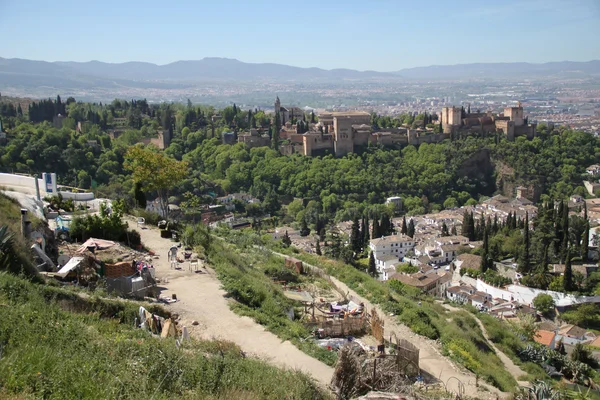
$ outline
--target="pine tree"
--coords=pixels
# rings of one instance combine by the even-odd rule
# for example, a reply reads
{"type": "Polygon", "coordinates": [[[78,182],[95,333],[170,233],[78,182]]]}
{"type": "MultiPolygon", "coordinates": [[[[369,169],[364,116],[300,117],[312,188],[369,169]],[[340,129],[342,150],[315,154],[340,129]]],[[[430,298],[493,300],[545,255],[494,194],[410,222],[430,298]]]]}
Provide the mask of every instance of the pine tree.
{"type": "Polygon", "coordinates": [[[374,254],[375,253],[371,252],[369,257],[368,270],[369,275],[370,275],[373,277],[377,277],[378,275],[378,273],[375,262],[374,254]]]}
{"type": "Polygon", "coordinates": [[[317,255],[321,256],[322,254],[321,248],[320,246],[320,242],[318,238],[317,237],[316,244],[316,250],[315,250],[317,255]]]}
{"type": "Polygon", "coordinates": [[[409,222],[408,228],[407,231],[407,235],[413,238],[415,233],[415,227],[413,219],[411,218],[409,222]]]}
{"type": "Polygon", "coordinates": [[[530,239],[529,224],[529,220],[528,213],[526,213],[524,230],[523,235],[523,244],[522,253],[519,262],[518,268],[520,273],[525,274],[530,273],[530,239]]]}
{"type": "Polygon", "coordinates": [[[571,262],[571,258],[570,249],[567,249],[566,255],[564,275],[563,278],[563,288],[565,292],[567,292],[573,290],[573,275],[571,262]]]}
{"type": "Polygon", "coordinates": [[[489,262],[489,253],[488,234],[486,229],[483,234],[483,242],[482,249],[483,249],[481,258],[480,269],[482,273],[485,273],[488,269],[490,263],[489,262]]]}
{"type": "Polygon", "coordinates": [[[407,234],[407,229],[408,229],[405,215],[403,218],[401,230],[401,233],[405,235],[407,234]]]}
{"type": "Polygon", "coordinates": [[[355,218],[352,223],[351,232],[350,243],[353,251],[357,254],[359,253],[361,249],[360,236],[360,232],[359,223],[357,218],[355,218]]]}
{"type": "Polygon", "coordinates": [[[449,236],[448,228],[445,222],[444,221],[441,230],[441,236],[446,237],[444,236],[449,236]]]}

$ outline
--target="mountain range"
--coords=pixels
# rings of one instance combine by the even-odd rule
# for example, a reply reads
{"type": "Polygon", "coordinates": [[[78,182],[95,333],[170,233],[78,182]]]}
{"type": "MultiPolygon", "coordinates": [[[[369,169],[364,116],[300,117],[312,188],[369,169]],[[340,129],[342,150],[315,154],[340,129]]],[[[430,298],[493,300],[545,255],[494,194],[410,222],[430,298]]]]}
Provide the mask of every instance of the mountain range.
{"type": "Polygon", "coordinates": [[[47,85],[55,86],[70,85],[101,86],[136,82],[143,87],[152,81],[155,86],[159,81],[169,85],[199,81],[247,81],[270,80],[297,81],[316,80],[333,81],[356,80],[427,80],[448,79],[457,80],[487,78],[518,78],[595,77],[600,76],[600,60],[585,62],[553,62],[540,64],[522,63],[486,63],[430,66],[404,69],[392,72],[360,71],[348,69],[338,69],[304,68],[272,63],[246,63],[235,59],[219,58],[208,58],[192,61],[179,61],[164,65],[160,65],[144,62],[107,63],[98,61],[80,62],[51,62],[0,58],[0,85],[24,85],[28,86],[47,85]]]}

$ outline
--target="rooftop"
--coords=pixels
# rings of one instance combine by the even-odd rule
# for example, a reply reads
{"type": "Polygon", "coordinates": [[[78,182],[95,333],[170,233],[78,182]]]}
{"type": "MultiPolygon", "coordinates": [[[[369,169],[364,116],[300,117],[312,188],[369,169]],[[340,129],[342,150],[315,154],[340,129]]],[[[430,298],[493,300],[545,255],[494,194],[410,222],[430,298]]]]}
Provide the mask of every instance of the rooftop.
{"type": "Polygon", "coordinates": [[[556,335],[556,333],[551,331],[543,330],[538,330],[535,335],[534,338],[535,342],[546,346],[550,346],[556,335]]]}

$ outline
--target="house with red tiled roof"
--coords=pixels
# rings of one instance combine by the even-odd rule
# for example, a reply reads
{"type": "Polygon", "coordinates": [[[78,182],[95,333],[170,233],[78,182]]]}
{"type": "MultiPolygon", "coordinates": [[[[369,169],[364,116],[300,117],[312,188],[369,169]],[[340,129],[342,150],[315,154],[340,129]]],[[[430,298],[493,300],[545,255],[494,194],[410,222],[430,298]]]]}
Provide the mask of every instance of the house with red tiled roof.
{"type": "Polygon", "coordinates": [[[556,338],[557,334],[556,333],[552,331],[542,330],[538,330],[534,336],[534,341],[538,343],[546,346],[552,349],[554,349],[556,344],[556,338]]]}

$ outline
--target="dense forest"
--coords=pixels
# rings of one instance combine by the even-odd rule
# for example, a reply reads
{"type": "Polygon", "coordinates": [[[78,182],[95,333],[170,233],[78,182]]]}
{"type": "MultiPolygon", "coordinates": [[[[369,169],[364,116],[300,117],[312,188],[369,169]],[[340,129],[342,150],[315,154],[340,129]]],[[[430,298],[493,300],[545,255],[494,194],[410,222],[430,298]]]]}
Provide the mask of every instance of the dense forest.
{"type": "MultiPolygon", "coordinates": [[[[134,188],[130,173],[123,168],[124,158],[128,148],[144,138],[156,137],[158,130],[171,129],[174,138],[165,152],[168,156],[189,162],[191,172],[172,192],[178,202],[188,192],[205,201],[211,201],[211,196],[241,191],[249,192],[261,200],[276,197],[278,202],[295,197],[313,200],[314,213],[331,220],[351,220],[373,209],[376,214],[387,196],[402,195],[405,209],[411,215],[474,203],[483,196],[490,196],[502,189],[497,187],[497,164],[512,168],[515,183],[536,185],[541,191],[557,199],[585,192],[582,184],[587,166],[600,161],[600,141],[591,134],[560,128],[550,131],[543,125],[539,126],[540,136],[530,141],[520,137],[512,143],[497,136],[488,138],[470,137],[434,144],[396,148],[367,147],[340,159],[330,155],[321,157],[285,156],[268,147],[248,149],[244,144],[224,145],[219,138],[224,131],[239,131],[253,127],[271,128],[270,117],[260,110],[242,110],[234,105],[221,110],[190,104],[149,104],[144,100],[116,100],[109,104],[80,103],[69,97],[65,103],[58,99],[29,103],[27,114],[20,111],[20,104],[0,107],[8,142],[0,148],[0,170],[4,172],[37,173],[55,171],[61,184],[95,189],[100,196],[129,198],[134,188]],[[114,140],[108,134],[115,123],[115,117],[125,121],[122,133],[114,140]],[[62,128],[54,128],[51,121],[58,114],[65,115],[62,128]]],[[[378,126],[394,126],[415,121],[403,115],[393,119],[374,116],[371,121],[378,126]]],[[[416,116],[435,123],[435,116],[416,116]]],[[[279,205],[270,206],[270,211],[277,212],[279,205]]]]}

